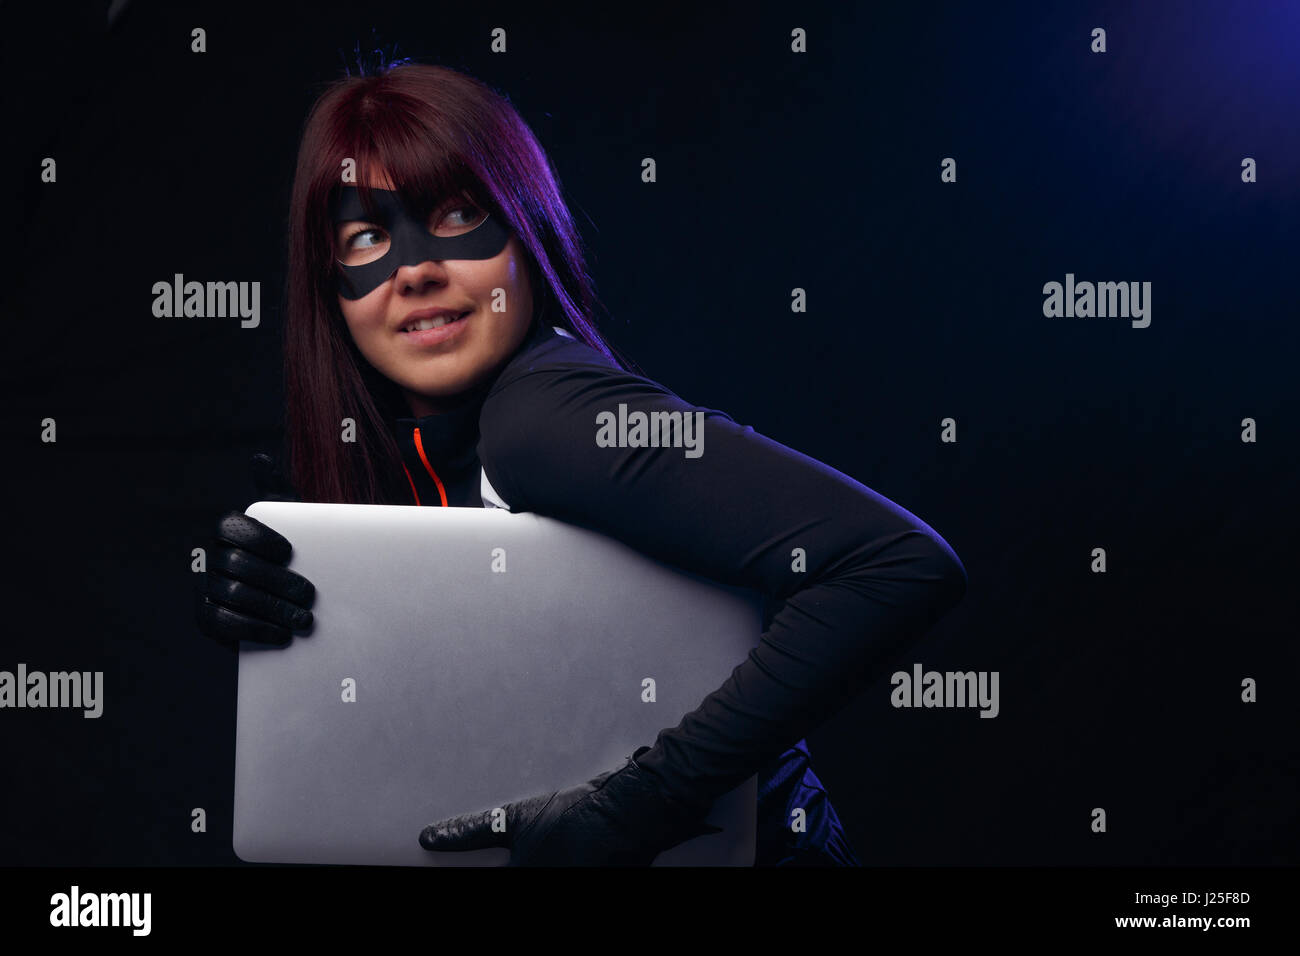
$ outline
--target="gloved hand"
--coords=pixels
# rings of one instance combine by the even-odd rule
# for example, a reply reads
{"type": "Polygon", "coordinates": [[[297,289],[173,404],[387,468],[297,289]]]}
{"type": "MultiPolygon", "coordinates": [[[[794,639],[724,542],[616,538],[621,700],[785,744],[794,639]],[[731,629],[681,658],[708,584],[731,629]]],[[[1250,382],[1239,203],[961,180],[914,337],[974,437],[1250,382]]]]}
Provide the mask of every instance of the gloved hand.
{"type": "MultiPolygon", "coordinates": [[[[293,549],[287,539],[263,523],[239,511],[229,512],[220,519],[215,540],[208,553],[207,570],[201,575],[195,590],[195,617],[201,632],[220,643],[234,645],[239,639],[280,646],[289,644],[293,631],[309,628],[312,622],[311,606],[315,592],[314,584],[301,575],[286,569],[293,549]]],[[[260,500],[298,500],[292,488],[267,455],[255,455],[251,462],[260,500]]]]}
{"type": "Polygon", "coordinates": [[[663,792],[656,777],[635,762],[649,747],[638,748],[621,769],[602,773],[585,784],[543,796],[532,797],[500,808],[504,813],[504,831],[494,831],[492,810],[458,816],[429,825],[420,833],[420,845],[428,850],[458,851],[503,847],[511,849],[509,866],[650,865],[659,853],[696,836],[723,832],[720,828],[703,823],[708,806],[686,807],[663,792]]]}

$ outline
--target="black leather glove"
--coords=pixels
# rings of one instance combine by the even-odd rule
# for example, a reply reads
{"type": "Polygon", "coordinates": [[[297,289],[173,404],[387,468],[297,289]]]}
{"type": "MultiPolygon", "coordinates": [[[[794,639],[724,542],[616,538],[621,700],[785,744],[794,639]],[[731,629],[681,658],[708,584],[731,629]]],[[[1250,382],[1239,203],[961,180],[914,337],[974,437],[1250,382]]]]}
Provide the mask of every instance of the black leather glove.
{"type": "MultiPolygon", "coordinates": [[[[315,593],[314,585],[301,575],[286,569],[293,550],[288,540],[262,522],[235,510],[220,518],[215,539],[208,553],[207,570],[201,575],[195,591],[195,617],[201,632],[220,643],[233,645],[242,639],[281,647],[291,642],[293,630],[304,630],[313,623],[310,609],[315,593]]],[[[260,500],[298,500],[292,488],[267,455],[254,455],[252,465],[260,500]]]]}
{"type": "Polygon", "coordinates": [[[504,831],[493,831],[493,810],[453,817],[427,826],[420,835],[420,845],[428,850],[458,851],[503,847],[511,849],[510,866],[585,866],[650,865],[659,853],[696,836],[723,832],[720,828],[703,823],[709,806],[688,807],[664,794],[655,775],[637,765],[636,759],[651,748],[639,747],[621,769],[606,772],[579,786],[503,806],[504,831]]]}

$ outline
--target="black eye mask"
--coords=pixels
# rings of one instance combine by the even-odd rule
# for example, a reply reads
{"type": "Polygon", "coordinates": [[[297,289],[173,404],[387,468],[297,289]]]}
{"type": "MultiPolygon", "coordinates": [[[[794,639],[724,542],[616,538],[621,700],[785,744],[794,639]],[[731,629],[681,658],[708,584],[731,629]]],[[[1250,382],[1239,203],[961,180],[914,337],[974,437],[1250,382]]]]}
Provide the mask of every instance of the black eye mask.
{"type": "MultiPolygon", "coordinates": [[[[432,260],[493,258],[505,248],[511,234],[507,226],[489,214],[483,222],[466,233],[452,237],[434,236],[424,221],[414,217],[401,202],[395,191],[372,189],[371,194],[377,208],[378,223],[389,235],[390,243],[384,254],[371,262],[356,266],[339,263],[338,292],[343,298],[351,300],[362,298],[387,281],[399,267],[432,260]]],[[[349,221],[374,221],[363,209],[358,188],[345,185],[333,205],[331,214],[334,224],[349,221]]]]}

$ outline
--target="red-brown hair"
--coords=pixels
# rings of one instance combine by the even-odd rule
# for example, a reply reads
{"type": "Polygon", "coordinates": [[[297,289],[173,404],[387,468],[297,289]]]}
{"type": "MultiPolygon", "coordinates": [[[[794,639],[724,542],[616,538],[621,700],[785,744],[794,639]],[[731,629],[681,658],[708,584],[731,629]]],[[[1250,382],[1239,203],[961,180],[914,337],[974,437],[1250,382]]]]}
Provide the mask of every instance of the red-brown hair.
{"type": "Polygon", "coordinates": [[[386,171],[402,200],[415,209],[428,209],[445,197],[463,193],[509,226],[526,250],[534,305],[533,322],[562,327],[625,369],[631,367],[603,338],[589,319],[598,303],[578,235],[549,161],[533,133],[506,98],[475,78],[441,66],[403,63],[369,76],[351,76],[331,83],[314,104],[304,127],[292,189],[284,341],[288,475],[303,502],[410,503],[399,451],[387,424],[391,418],[410,415],[398,387],[375,370],[356,348],[338,306],[330,202],[341,186],[344,159],[355,161],[356,186],[370,215],[369,173],[386,171]],[[339,440],[344,418],[356,421],[356,443],[339,440]]]}

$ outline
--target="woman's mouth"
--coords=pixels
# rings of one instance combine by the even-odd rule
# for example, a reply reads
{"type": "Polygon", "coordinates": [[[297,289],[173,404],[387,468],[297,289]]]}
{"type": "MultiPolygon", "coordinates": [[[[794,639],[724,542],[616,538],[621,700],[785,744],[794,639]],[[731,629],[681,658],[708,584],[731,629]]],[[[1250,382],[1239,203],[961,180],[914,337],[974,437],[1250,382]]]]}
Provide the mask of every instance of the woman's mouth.
{"type": "Polygon", "coordinates": [[[442,315],[436,318],[416,320],[398,334],[411,345],[428,345],[444,341],[459,334],[466,324],[466,320],[471,314],[472,310],[452,319],[442,315]]]}

